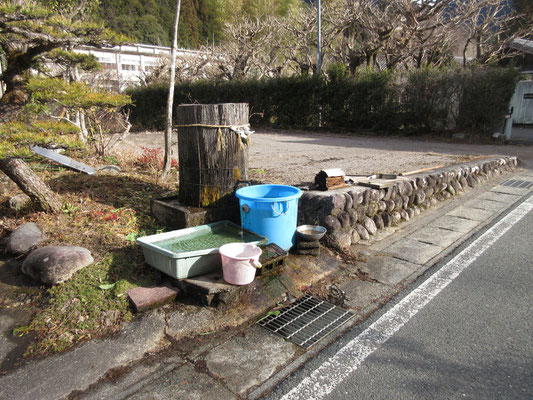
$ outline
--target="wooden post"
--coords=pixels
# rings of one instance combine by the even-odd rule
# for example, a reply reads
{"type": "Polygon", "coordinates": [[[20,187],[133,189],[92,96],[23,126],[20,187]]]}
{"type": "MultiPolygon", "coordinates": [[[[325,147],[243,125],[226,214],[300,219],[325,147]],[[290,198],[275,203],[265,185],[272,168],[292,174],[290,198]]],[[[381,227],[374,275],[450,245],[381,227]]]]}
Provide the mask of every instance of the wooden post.
{"type": "Polygon", "coordinates": [[[194,104],[180,105],[177,110],[176,120],[178,131],[179,177],[179,198],[181,205],[197,207],[218,207],[227,204],[237,181],[248,179],[248,141],[244,140],[240,134],[226,127],[231,126],[242,126],[248,124],[249,112],[248,103],[228,103],[226,104],[194,104]]]}

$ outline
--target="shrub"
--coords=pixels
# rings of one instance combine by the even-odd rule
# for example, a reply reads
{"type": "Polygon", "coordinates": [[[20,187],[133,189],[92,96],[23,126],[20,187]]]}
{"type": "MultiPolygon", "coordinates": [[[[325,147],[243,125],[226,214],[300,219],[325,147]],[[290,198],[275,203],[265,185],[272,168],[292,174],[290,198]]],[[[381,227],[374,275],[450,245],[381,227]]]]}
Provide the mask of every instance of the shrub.
{"type": "Polygon", "coordinates": [[[457,122],[459,128],[464,130],[472,135],[476,134],[491,135],[496,131],[501,130],[501,125],[508,110],[510,100],[514,92],[517,83],[520,77],[519,71],[513,68],[504,69],[498,68],[478,68],[469,70],[465,74],[463,89],[459,109],[460,110],[457,122]]]}
{"type": "MultiPolygon", "coordinates": [[[[433,131],[449,131],[457,127],[468,132],[487,133],[502,119],[518,78],[518,71],[511,69],[477,69],[467,70],[450,68],[446,69],[427,68],[404,73],[365,71],[352,77],[342,65],[331,65],[328,70],[327,77],[306,77],[302,76],[228,81],[200,81],[178,84],[175,88],[175,106],[185,103],[247,102],[250,107],[250,123],[256,126],[299,128],[323,126],[327,128],[368,129],[387,132],[421,133],[433,131]]],[[[168,89],[159,85],[130,89],[129,93],[135,104],[131,117],[132,122],[137,128],[162,129],[168,89]]]]}

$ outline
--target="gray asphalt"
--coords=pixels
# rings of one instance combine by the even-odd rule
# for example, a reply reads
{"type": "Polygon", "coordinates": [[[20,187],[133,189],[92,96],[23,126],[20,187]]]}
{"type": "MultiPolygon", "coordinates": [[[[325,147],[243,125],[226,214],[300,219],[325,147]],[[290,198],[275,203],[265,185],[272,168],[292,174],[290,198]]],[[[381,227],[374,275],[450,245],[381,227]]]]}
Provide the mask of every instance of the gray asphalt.
{"type": "MultiPolygon", "coordinates": [[[[532,257],[533,215],[531,211],[499,239],[386,342],[367,358],[348,378],[342,381],[325,399],[533,399],[533,393],[533,269],[532,257]]],[[[343,343],[330,348],[273,393],[269,398],[278,398],[325,360],[332,356],[343,343]]],[[[359,334],[356,329],[343,340],[349,341],[359,334]]]]}

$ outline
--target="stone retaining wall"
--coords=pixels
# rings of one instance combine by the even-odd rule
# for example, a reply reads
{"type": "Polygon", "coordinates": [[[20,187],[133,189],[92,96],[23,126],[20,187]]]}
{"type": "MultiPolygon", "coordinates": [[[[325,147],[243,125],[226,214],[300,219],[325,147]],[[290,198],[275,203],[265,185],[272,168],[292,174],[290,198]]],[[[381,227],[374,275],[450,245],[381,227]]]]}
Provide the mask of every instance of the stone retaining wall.
{"type": "Polygon", "coordinates": [[[380,229],[398,224],[403,221],[408,221],[426,209],[494,177],[513,170],[518,164],[516,156],[491,159],[443,168],[426,173],[401,177],[399,182],[385,189],[373,189],[361,186],[355,186],[329,191],[306,191],[299,200],[298,225],[310,224],[324,226],[328,232],[324,239],[326,245],[342,250],[362,239],[366,240],[380,229]]]}

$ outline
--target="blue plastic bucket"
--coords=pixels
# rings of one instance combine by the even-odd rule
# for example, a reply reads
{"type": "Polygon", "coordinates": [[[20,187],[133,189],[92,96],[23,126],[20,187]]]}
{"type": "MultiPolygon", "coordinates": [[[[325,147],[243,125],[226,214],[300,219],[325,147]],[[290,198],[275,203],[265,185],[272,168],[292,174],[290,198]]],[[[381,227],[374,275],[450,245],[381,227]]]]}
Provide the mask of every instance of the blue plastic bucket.
{"type": "Polygon", "coordinates": [[[264,184],[266,185],[257,185],[240,188],[236,191],[236,195],[239,199],[240,207],[241,223],[242,227],[256,233],[266,237],[272,242],[287,251],[294,245],[294,241],[297,223],[298,207],[298,198],[302,195],[302,191],[296,187],[284,185],[264,184]]]}

